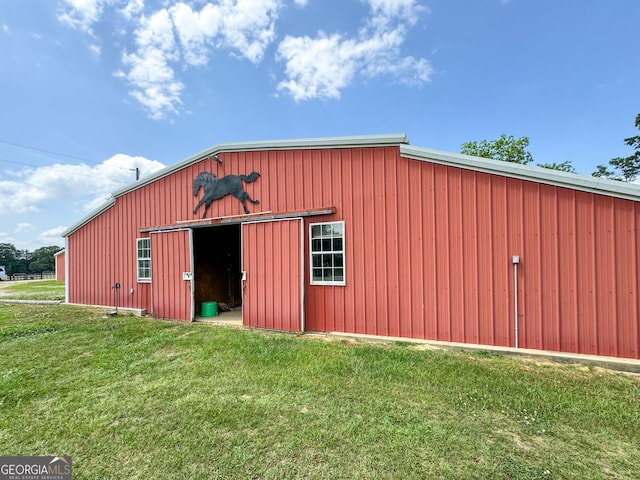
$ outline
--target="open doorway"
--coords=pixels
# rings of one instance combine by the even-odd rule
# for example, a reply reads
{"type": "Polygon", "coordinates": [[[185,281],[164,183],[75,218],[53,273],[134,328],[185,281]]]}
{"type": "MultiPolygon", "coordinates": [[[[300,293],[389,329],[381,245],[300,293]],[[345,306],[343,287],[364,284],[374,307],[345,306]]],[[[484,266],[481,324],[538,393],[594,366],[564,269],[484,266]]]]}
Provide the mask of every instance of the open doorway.
{"type": "Polygon", "coordinates": [[[228,308],[241,312],[242,299],[241,280],[241,231],[240,224],[232,224],[209,227],[197,228],[193,230],[194,267],[194,297],[196,316],[201,316],[202,302],[217,302],[221,313],[228,308]]]}

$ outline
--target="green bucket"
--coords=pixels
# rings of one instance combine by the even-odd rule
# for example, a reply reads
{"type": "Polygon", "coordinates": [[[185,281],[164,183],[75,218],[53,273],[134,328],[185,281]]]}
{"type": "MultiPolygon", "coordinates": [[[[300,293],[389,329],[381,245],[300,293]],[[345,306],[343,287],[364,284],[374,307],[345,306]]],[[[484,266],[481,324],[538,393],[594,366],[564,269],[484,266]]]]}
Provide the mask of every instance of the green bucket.
{"type": "Polygon", "coordinates": [[[201,306],[201,316],[204,317],[214,317],[218,315],[218,303],[216,302],[203,302],[201,306]]]}

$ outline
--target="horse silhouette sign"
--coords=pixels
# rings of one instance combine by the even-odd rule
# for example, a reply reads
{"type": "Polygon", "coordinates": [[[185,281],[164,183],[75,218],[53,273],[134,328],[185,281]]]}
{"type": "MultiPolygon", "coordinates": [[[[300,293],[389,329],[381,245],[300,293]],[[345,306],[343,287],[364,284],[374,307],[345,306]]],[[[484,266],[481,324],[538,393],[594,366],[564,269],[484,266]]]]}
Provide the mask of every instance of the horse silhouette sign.
{"type": "Polygon", "coordinates": [[[202,172],[197,175],[193,182],[193,195],[197,196],[201,188],[205,193],[194,208],[193,213],[197,213],[198,209],[204,204],[205,206],[202,218],[205,218],[206,213],[213,201],[223,198],[227,195],[231,195],[235,197],[242,203],[245,214],[250,214],[246,204],[247,200],[253,204],[260,204],[259,200],[252,199],[247,192],[243,190],[242,182],[249,183],[255,182],[261,175],[255,171],[247,175],[228,175],[218,179],[214,174],[207,172],[202,172]]]}

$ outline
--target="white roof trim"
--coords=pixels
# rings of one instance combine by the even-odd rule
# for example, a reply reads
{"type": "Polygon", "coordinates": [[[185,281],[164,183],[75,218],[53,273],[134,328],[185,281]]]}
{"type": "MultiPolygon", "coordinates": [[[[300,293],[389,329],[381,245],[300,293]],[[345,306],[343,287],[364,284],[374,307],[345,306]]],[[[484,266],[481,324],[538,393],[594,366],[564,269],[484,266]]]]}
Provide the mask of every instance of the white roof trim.
{"type": "Polygon", "coordinates": [[[397,145],[408,142],[407,134],[391,134],[389,135],[375,135],[351,137],[336,137],[289,140],[264,141],[220,144],[196,154],[184,160],[160,170],[149,176],[141,179],[135,183],[113,192],[113,196],[117,197],[162,178],[211,156],[220,153],[246,151],[304,149],[349,148],[369,146],[380,146],[397,145]]]}
{"type": "Polygon", "coordinates": [[[406,145],[400,145],[400,152],[403,157],[492,174],[578,190],[631,200],[640,202],[640,185],[636,184],[565,172],[539,167],[532,167],[515,163],[488,159],[461,154],[445,152],[406,145]]]}

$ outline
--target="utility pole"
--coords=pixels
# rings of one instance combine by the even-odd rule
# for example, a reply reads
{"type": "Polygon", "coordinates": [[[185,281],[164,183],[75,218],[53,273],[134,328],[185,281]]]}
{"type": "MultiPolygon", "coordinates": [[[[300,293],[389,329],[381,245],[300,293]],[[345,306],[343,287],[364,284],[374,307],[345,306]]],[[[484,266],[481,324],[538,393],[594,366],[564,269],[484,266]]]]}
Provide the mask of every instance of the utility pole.
{"type": "Polygon", "coordinates": [[[140,170],[137,166],[135,169],[128,169],[131,171],[135,171],[136,177],[136,181],[138,181],[140,176],[140,170]]]}

